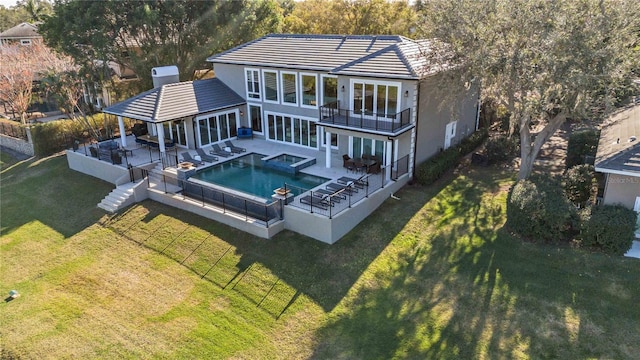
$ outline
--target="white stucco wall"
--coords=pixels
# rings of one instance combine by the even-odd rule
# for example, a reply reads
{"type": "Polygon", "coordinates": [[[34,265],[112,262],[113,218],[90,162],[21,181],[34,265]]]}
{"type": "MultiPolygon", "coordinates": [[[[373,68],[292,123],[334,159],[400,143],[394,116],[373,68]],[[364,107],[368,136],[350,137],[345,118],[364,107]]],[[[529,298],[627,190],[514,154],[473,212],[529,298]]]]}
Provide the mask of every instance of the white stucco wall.
{"type": "Polygon", "coordinates": [[[621,204],[628,208],[633,209],[636,197],[640,196],[640,177],[636,177],[614,174],[607,174],[606,178],[605,189],[603,196],[603,203],[608,205],[615,204],[621,204]]]}

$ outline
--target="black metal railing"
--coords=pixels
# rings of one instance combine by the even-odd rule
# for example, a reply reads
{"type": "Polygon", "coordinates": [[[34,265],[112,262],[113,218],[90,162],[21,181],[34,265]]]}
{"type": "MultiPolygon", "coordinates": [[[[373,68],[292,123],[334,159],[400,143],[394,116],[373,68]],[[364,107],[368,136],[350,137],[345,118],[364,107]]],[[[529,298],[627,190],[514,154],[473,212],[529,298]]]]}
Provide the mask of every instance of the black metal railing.
{"type": "Polygon", "coordinates": [[[148,177],[148,170],[143,168],[135,167],[137,166],[128,165],[129,175],[131,183],[132,182],[136,182],[140,180],[144,179],[148,177]]]}
{"type": "Polygon", "coordinates": [[[394,133],[406,127],[410,124],[410,109],[408,108],[396,113],[378,113],[371,111],[365,111],[342,109],[340,107],[339,101],[320,106],[320,123],[340,125],[362,129],[394,133]]]}
{"type": "Polygon", "coordinates": [[[367,174],[360,177],[354,177],[359,181],[355,181],[351,184],[345,184],[344,189],[334,190],[338,188],[330,185],[325,185],[325,190],[332,189],[327,192],[320,189],[307,191],[298,196],[287,199],[286,203],[288,205],[303,209],[312,213],[320,214],[330,218],[350,208],[376,191],[384,187],[385,183],[386,173],[389,169],[384,166],[378,174],[367,174]]]}
{"type": "Polygon", "coordinates": [[[283,216],[283,201],[276,201],[268,203],[263,203],[234,194],[223,190],[202,185],[187,181],[182,180],[178,182],[182,189],[183,200],[188,198],[194,201],[202,203],[202,206],[211,205],[218,207],[225,212],[229,212],[243,216],[247,222],[249,219],[263,221],[267,228],[274,221],[282,220],[283,216]]]}
{"type": "Polygon", "coordinates": [[[396,180],[403,175],[407,174],[409,169],[409,155],[405,155],[405,156],[392,163],[391,169],[391,179],[395,181],[396,180]]]}

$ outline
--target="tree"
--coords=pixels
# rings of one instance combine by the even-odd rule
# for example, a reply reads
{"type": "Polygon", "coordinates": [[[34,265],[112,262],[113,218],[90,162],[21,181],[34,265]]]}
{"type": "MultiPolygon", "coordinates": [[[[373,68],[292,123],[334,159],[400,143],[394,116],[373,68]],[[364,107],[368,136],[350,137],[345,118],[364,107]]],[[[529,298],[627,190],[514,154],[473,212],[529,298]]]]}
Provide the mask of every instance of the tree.
{"type": "Polygon", "coordinates": [[[27,22],[29,20],[29,16],[24,8],[19,6],[13,6],[8,8],[3,5],[0,5],[0,32],[4,31],[23,22],[27,22]]]}
{"type": "Polygon", "coordinates": [[[18,3],[18,7],[23,7],[29,16],[30,17],[29,22],[36,23],[42,21],[45,17],[51,13],[52,9],[52,4],[45,0],[26,0],[26,1],[18,3]]]}
{"type": "Polygon", "coordinates": [[[0,64],[2,64],[2,70],[0,73],[0,101],[8,105],[14,112],[19,114],[22,123],[26,125],[27,115],[27,111],[31,103],[35,81],[39,79],[40,75],[39,71],[44,67],[57,61],[54,53],[49,48],[37,42],[29,46],[23,46],[19,44],[0,46],[0,64]]]}
{"type": "Polygon", "coordinates": [[[151,88],[150,70],[154,66],[177,65],[180,70],[180,80],[192,80],[199,77],[198,69],[210,69],[206,62],[206,57],[262,35],[279,30],[281,21],[281,10],[275,0],[248,1],[153,1],[124,0],[120,1],[80,1],[58,2],[54,5],[54,13],[39,28],[47,44],[71,56],[80,64],[91,64],[96,60],[113,61],[134,71],[140,78],[139,91],[151,88]]]}
{"type": "Polygon", "coordinates": [[[451,65],[459,68],[465,81],[474,80],[481,83],[483,97],[494,97],[511,112],[510,134],[519,129],[521,149],[521,162],[518,179],[527,178],[531,173],[534,161],[543,145],[567,119],[598,119],[611,112],[629,87],[631,71],[638,66],[640,55],[635,34],[640,20],[640,4],[635,0],[606,1],[592,0],[498,0],[486,1],[464,0],[452,2],[447,0],[420,1],[425,22],[424,31],[430,36],[436,37],[449,44],[448,50],[452,55],[451,65]]]}
{"type": "Polygon", "coordinates": [[[416,15],[407,1],[362,0],[306,0],[295,4],[292,11],[285,18],[285,31],[293,33],[316,34],[389,34],[409,36],[416,23],[416,15]]]}

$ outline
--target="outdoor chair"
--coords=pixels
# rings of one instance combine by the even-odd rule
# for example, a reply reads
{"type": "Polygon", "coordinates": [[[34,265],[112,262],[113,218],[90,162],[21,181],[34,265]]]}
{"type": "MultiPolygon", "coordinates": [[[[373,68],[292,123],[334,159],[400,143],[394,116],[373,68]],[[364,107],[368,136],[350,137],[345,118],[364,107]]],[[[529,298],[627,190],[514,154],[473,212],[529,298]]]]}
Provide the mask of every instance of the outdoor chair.
{"type": "Polygon", "coordinates": [[[183,161],[185,161],[193,163],[195,165],[204,165],[204,162],[200,161],[197,160],[192,157],[189,152],[182,152],[181,155],[183,159],[183,161]]]}
{"type": "Polygon", "coordinates": [[[329,197],[330,200],[334,202],[340,202],[341,199],[345,201],[347,197],[341,190],[335,191],[323,189],[319,189],[312,191],[314,197],[324,198],[329,197]]]}
{"type": "Polygon", "coordinates": [[[329,207],[334,205],[330,203],[323,199],[318,198],[313,196],[308,195],[300,198],[301,203],[309,205],[313,207],[318,207],[326,211],[329,207]]]}
{"type": "Polygon", "coordinates": [[[343,190],[348,194],[357,193],[358,189],[352,186],[348,185],[343,185],[336,183],[331,183],[327,185],[326,184],[326,189],[329,190],[337,192],[338,191],[343,190]]]}
{"type": "Polygon", "coordinates": [[[218,161],[218,157],[206,154],[202,148],[197,148],[196,150],[197,154],[201,157],[202,160],[213,163],[213,162],[218,161]]]}
{"type": "Polygon", "coordinates": [[[338,179],[337,180],[338,184],[347,186],[350,184],[358,188],[363,188],[367,185],[368,185],[367,179],[368,175],[363,175],[358,178],[353,178],[345,176],[338,179]]]}
{"type": "Polygon", "coordinates": [[[225,145],[230,148],[232,153],[239,153],[246,152],[246,149],[244,148],[235,146],[230,140],[225,140],[225,145]]]}
{"type": "Polygon", "coordinates": [[[212,147],[213,150],[210,151],[210,154],[219,156],[224,157],[229,157],[233,155],[231,152],[228,152],[224,150],[217,144],[213,144],[212,147]]]}

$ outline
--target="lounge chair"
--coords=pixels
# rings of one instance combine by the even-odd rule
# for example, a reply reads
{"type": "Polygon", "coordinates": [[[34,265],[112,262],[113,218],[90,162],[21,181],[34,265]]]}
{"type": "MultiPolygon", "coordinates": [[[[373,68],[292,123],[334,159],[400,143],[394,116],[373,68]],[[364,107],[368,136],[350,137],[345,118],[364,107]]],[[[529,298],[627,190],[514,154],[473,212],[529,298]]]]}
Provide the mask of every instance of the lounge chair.
{"type": "Polygon", "coordinates": [[[328,210],[329,206],[333,206],[332,204],[323,199],[318,198],[313,196],[308,195],[300,198],[300,202],[311,206],[320,208],[324,210],[328,210]]]}
{"type": "Polygon", "coordinates": [[[198,165],[204,165],[204,162],[200,161],[197,160],[192,157],[189,152],[182,152],[181,155],[184,161],[190,162],[197,166],[198,165]]]}
{"type": "Polygon", "coordinates": [[[342,178],[337,179],[337,183],[343,185],[349,185],[350,183],[359,188],[363,188],[367,185],[368,185],[367,179],[368,175],[363,175],[358,178],[353,178],[345,176],[341,177],[342,178]]]}
{"type": "Polygon", "coordinates": [[[210,151],[210,154],[219,156],[224,157],[229,157],[233,155],[231,152],[228,152],[224,150],[217,144],[213,144],[212,147],[213,150],[210,151]]]}
{"type": "Polygon", "coordinates": [[[197,148],[196,150],[197,154],[201,157],[202,160],[209,162],[213,162],[218,161],[218,157],[206,154],[202,148],[197,148]]]}
{"type": "Polygon", "coordinates": [[[239,153],[246,152],[246,149],[241,147],[237,147],[229,140],[225,140],[225,145],[230,148],[232,153],[239,153]]]}
{"type": "Polygon", "coordinates": [[[356,193],[358,192],[357,188],[354,187],[350,185],[343,185],[336,183],[331,183],[327,185],[326,184],[326,189],[329,190],[336,192],[342,190],[349,194],[356,193]]]}
{"type": "Polygon", "coordinates": [[[323,189],[318,189],[313,191],[312,192],[313,196],[324,199],[328,198],[331,202],[335,202],[338,203],[342,198],[342,200],[347,198],[347,197],[344,193],[339,190],[340,191],[334,191],[323,189]]]}

